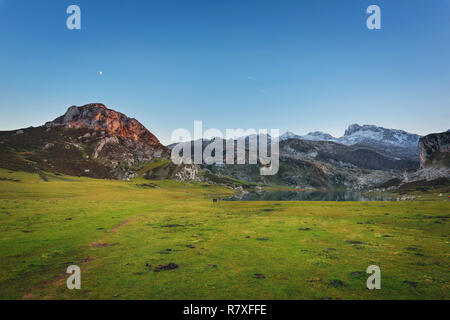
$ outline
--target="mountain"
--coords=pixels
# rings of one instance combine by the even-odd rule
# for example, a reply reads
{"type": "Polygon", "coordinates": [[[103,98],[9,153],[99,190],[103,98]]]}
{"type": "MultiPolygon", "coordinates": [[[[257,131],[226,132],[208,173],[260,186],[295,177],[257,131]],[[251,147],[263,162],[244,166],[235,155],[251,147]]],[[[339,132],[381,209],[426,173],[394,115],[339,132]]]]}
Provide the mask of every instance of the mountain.
{"type": "Polygon", "coordinates": [[[338,142],[347,145],[361,144],[381,148],[389,147],[402,148],[410,151],[412,155],[417,155],[418,153],[417,149],[419,140],[421,136],[414,134],[408,133],[402,130],[388,129],[371,125],[365,125],[361,126],[354,124],[349,126],[345,132],[344,136],[338,139],[338,142]]]}
{"type": "MultiPolygon", "coordinates": [[[[273,183],[299,187],[329,189],[339,187],[345,187],[358,189],[373,187],[395,178],[399,180],[407,172],[416,171],[419,167],[419,160],[417,148],[419,136],[402,131],[367,125],[363,126],[351,125],[342,138],[336,138],[326,133],[318,131],[301,136],[291,132],[287,132],[280,137],[280,165],[279,172],[274,176],[263,176],[259,175],[260,164],[254,165],[236,165],[232,164],[214,165],[204,165],[200,167],[219,177],[228,177],[258,183],[273,183]]],[[[248,159],[250,137],[243,137],[235,140],[235,147],[238,141],[244,140],[246,144],[246,158],[248,159]]],[[[211,140],[203,139],[202,144],[203,150],[218,139],[211,140]]],[[[191,147],[191,154],[193,154],[194,142],[187,142],[191,147]]],[[[176,144],[169,146],[171,150],[176,144]]],[[[224,144],[223,150],[225,150],[225,139],[224,144]]]]}
{"type": "MultiPolygon", "coordinates": [[[[281,137],[279,152],[280,164],[278,173],[273,176],[260,176],[261,164],[243,165],[226,164],[222,165],[174,165],[170,158],[171,150],[160,143],[156,136],[136,120],[98,103],[81,106],[72,106],[61,116],[39,127],[0,132],[0,167],[12,170],[22,170],[39,173],[44,180],[45,172],[99,178],[128,180],[139,175],[148,179],[198,180],[228,185],[232,187],[253,184],[243,183],[238,180],[260,183],[278,184],[304,188],[329,189],[339,187],[358,189],[384,185],[394,180],[400,183],[449,175],[449,133],[434,134],[421,139],[419,145],[421,164],[421,170],[416,171],[419,167],[419,157],[407,153],[416,145],[419,136],[400,131],[371,126],[351,125],[342,138],[335,138],[323,132],[314,132],[302,137],[289,132],[281,137]]],[[[245,143],[247,160],[250,141],[265,138],[262,134],[235,139],[234,144],[236,151],[239,143],[245,143]]],[[[226,139],[202,140],[203,149],[213,142],[222,141],[225,150],[226,139]]],[[[195,142],[187,142],[193,148],[195,142]]]]}
{"type": "Polygon", "coordinates": [[[69,108],[65,114],[52,121],[45,124],[45,127],[50,128],[60,127],[81,129],[86,128],[104,132],[109,135],[115,136],[144,143],[146,145],[157,147],[162,147],[158,139],[140,123],[135,118],[129,118],[125,115],[119,112],[107,108],[102,104],[89,104],[81,107],[73,106],[69,108]]]}
{"type": "MultiPolygon", "coordinates": [[[[310,141],[298,139],[289,139],[280,142],[280,163],[279,172],[274,176],[259,176],[259,165],[241,165],[227,164],[219,166],[201,166],[215,175],[222,177],[228,177],[258,183],[272,183],[304,188],[329,189],[343,187],[358,189],[366,188],[380,184],[386,181],[403,175],[405,171],[416,170],[419,165],[418,161],[394,158],[373,149],[359,145],[348,146],[328,141],[310,141]]],[[[209,141],[204,141],[205,148],[209,141]]]]}
{"type": "Polygon", "coordinates": [[[450,184],[450,133],[448,130],[447,132],[431,134],[421,138],[418,147],[420,155],[420,169],[417,171],[408,173],[401,180],[398,185],[400,191],[416,191],[434,189],[449,190],[450,184]]]}
{"type": "MultiPolygon", "coordinates": [[[[0,145],[3,151],[0,156],[0,167],[12,170],[22,170],[34,172],[44,171],[79,176],[84,176],[96,178],[121,179],[127,180],[136,176],[139,171],[145,170],[146,164],[152,162],[152,167],[157,167],[156,162],[162,164],[159,172],[162,177],[177,177],[190,176],[192,172],[183,172],[187,167],[177,167],[170,162],[170,151],[160,143],[158,139],[138,121],[121,113],[107,108],[104,104],[95,103],[82,106],[71,106],[65,114],[47,123],[43,126],[12,131],[0,132],[0,145]]],[[[147,171],[142,174],[152,174],[147,171]]]]}
{"type": "Polygon", "coordinates": [[[344,136],[337,138],[334,137],[329,134],[321,132],[312,132],[302,136],[296,135],[290,132],[281,136],[285,140],[290,138],[313,141],[330,141],[349,146],[356,145],[366,146],[387,154],[391,156],[403,159],[418,159],[418,143],[421,136],[414,134],[408,133],[402,130],[388,129],[371,125],[365,125],[361,126],[357,124],[351,124],[345,132],[344,136]]]}
{"type": "Polygon", "coordinates": [[[298,135],[296,135],[296,134],[289,131],[288,131],[279,137],[279,141],[284,141],[290,139],[302,139],[302,136],[298,135]]]}
{"type": "Polygon", "coordinates": [[[304,140],[317,141],[331,141],[335,142],[338,140],[331,135],[320,131],[315,131],[317,132],[312,132],[307,134],[307,135],[302,136],[303,141],[304,140]]]}
{"type": "Polygon", "coordinates": [[[280,141],[284,141],[290,139],[308,140],[313,141],[335,141],[338,140],[329,134],[320,131],[312,132],[311,132],[306,135],[300,136],[288,131],[284,134],[280,136],[280,141]]]}
{"type": "Polygon", "coordinates": [[[441,133],[431,134],[426,136],[420,139],[419,144],[420,164],[420,168],[423,169],[427,167],[437,167],[441,166],[446,167],[450,167],[450,131],[441,133]]]}

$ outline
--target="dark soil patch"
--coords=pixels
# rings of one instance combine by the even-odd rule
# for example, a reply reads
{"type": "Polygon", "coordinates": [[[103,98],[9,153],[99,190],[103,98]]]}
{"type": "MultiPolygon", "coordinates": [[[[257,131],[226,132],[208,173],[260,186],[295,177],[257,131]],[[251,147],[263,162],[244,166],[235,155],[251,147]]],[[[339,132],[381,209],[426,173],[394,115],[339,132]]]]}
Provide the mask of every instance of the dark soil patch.
{"type": "Polygon", "coordinates": [[[167,265],[161,265],[155,268],[154,272],[158,272],[162,271],[173,270],[178,268],[180,267],[176,264],[174,263],[170,263],[167,265]]]}
{"type": "Polygon", "coordinates": [[[262,274],[256,273],[255,275],[254,273],[254,278],[261,279],[265,279],[265,276],[262,274]]]}
{"type": "Polygon", "coordinates": [[[183,225],[175,224],[167,224],[169,225],[164,225],[161,227],[166,228],[172,228],[179,227],[183,227],[183,225]]]}
{"type": "Polygon", "coordinates": [[[207,266],[211,268],[217,268],[217,265],[213,264],[208,264],[207,266]]]}
{"type": "Polygon", "coordinates": [[[165,249],[165,250],[158,252],[161,254],[171,254],[169,253],[173,250],[171,249],[165,249]]]}
{"type": "Polygon", "coordinates": [[[144,184],[136,184],[137,187],[142,188],[160,188],[160,187],[154,184],[146,183],[144,184]]]}
{"type": "Polygon", "coordinates": [[[416,286],[417,288],[418,283],[414,281],[410,281],[406,280],[404,281],[403,282],[403,283],[415,288],[416,286]]]}
{"type": "Polygon", "coordinates": [[[354,241],[348,240],[345,242],[352,244],[363,244],[363,242],[359,241],[354,241]]]}
{"type": "Polygon", "coordinates": [[[186,245],[187,248],[194,249],[195,247],[196,246],[190,245],[186,245]]]}
{"type": "Polygon", "coordinates": [[[329,286],[331,286],[335,288],[340,288],[345,287],[345,283],[343,281],[336,279],[334,279],[329,282],[329,286]]]}
{"type": "Polygon", "coordinates": [[[351,272],[350,275],[354,278],[359,278],[363,276],[363,273],[359,271],[353,271],[355,272],[351,272]]]}
{"type": "Polygon", "coordinates": [[[311,229],[309,228],[300,228],[297,230],[302,231],[311,231],[311,229]]]}
{"type": "Polygon", "coordinates": [[[111,244],[99,242],[98,242],[96,243],[91,244],[91,247],[96,248],[102,248],[112,246],[116,244],[111,244]]]}
{"type": "Polygon", "coordinates": [[[258,238],[255,240],[262,241],[267,241],[270,239],[268,238],[258,238]]]}

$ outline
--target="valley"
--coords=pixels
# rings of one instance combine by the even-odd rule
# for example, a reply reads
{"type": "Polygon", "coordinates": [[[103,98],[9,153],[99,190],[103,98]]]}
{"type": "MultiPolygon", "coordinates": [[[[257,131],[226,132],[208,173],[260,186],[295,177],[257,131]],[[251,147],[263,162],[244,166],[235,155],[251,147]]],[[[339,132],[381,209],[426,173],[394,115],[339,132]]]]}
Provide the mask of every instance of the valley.
{"type": "Polygon", "coordinates": [[[381,202],[259,201],[230,202],[224,201],[212,202],[213,198],[222,198],[235,194],[232,190],[213,184],[137,178],[131,181],[104,180],[46,173],[46,181],[38,174],[0,169],[0,298],[5,299],[449,299],[448,249],[448,201],[439,195],[443,189],[429,190],[421,201],[381,202]],[[382,290],[366,290],[366,268],[373,264],[379,265],[382,273],[382,290]],[[81,267],[81,290],[67,290],[66,285],[66,267],[76,264],[81,267]]]}
{"type": "MultiPolygon", "coordinates": [[[[71,106],[64,115],[39,127],[0,132],[0,299],[347,299],[449,299],[449,167],[449,131],[424,137],[372,126],[351,126],[344,137],[348,144],[324,134],[310,133],[308,139],[290,135],[279,143],[279,170],[272,176],[260,175],[261,163],[239,165],[226,163],[221,165],[191,164],[175,165],[170,158],[172,146],[165,146],[139,122],[101,104],[89,104],[81,107],[71,106]],[[380,266],[382,275],[382,290],[366,290],[366,268],[371,265],[380,266]],[[67,290],[67,267],[74,265],[81,268],[81,290],[67,290]]],[[[202,149],[207,148],[211,140],[202,140],[202,149]]]]}

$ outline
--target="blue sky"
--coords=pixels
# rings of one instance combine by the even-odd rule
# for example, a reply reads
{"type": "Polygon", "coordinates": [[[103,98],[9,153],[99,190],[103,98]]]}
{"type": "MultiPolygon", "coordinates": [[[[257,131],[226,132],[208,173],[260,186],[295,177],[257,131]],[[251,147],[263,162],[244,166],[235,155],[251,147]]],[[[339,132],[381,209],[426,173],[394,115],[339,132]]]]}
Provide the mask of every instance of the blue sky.
{"type": "Polygon", "coordinates": [[[205,128],[278,128],[283,132],[288,130],[301,134],[320,129],[340,137],[349,123],[374,124],[421,134],[444,131],[450,128],[450,0],[389,0],[302,1],[272,0],[129,0],[70,0],[0,0],[0,130],[40,125],[64,113],[69,106],[98,102],[136,118],[165,143],[170,143],[170,133],[177,128],[193,129],[193,120],[203,120],[205,128]],[[366,8],[372,4],[380,5],[382,14],[382,29],[373,31],[366,29],[366,8]],[[82,13],[82,30],[67,30],[66,25],[66,8],[72,4],[80,5],[82,13]]]}

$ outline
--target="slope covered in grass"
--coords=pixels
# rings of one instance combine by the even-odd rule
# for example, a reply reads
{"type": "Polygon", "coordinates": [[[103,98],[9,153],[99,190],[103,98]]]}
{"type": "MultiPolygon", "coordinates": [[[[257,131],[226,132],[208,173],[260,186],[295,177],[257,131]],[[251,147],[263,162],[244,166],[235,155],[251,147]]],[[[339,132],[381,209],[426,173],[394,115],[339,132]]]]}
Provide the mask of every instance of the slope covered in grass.
{"type": "Polygon", "coordinates": [[[131,182],[89,179],[47,174],[47,183],[37,174],[0,170],[0,299],[394,299],[449,299],[449,201],[439,201],[387,202],[213,202],[211,199],[231,194],[230,190],[213,185],[139,179],[131,182]],[[380,266],[382,273],[382,290],[370,291],[366,289],[366,268],[373,264],[380,266]],[[82,289],[71,291],[66,288],[66,267],[73,264],[80,265],[82,273],[82,289]],[[163,269],[171,263],[178,267],[171,270],[163,269]]]}

